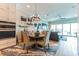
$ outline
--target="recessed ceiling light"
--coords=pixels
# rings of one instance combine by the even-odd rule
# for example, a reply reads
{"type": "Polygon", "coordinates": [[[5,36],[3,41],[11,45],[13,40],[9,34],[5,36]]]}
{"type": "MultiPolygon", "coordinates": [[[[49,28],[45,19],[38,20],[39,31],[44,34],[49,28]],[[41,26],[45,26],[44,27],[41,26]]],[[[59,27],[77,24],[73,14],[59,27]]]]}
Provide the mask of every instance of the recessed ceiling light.
{"type": "Polygon", "coordinates": [[[30,5],[26,5],[27,8],[30,8],[30,5]]]}

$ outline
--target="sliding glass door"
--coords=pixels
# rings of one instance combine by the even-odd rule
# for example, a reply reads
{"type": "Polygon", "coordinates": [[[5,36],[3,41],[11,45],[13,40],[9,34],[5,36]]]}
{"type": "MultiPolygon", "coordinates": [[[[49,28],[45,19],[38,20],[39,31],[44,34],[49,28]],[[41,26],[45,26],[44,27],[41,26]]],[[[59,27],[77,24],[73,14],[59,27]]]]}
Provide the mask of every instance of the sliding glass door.
{"type": "Polygon", "coordinates": [[[77,23],[72,23],[71,26],[71,35],[73,36],[77,36],[77,23]]]}
{"type": "Polygon", "coordinates": [[[70,35],[70,24],[63,24],[63,35],[70,35]]]}
{"type": "Polygon", "coordinates": [[[58,32],[59,36],[60,35],[73,36],[75,36],[76,38],[77,34],[77,23],[70,23],[66,24],[55,24],[57,25],[51,24],[51,28],[50,29],[55,32],[58,32]]]}
{"type": "Polygon", "coordinates": [[[56,25],[51,25],[50,29],[55,32],[56,30],[56,25]]]}
{"type": "Polygon", "coordinates": [[[57,31],[59,35],[62,35],[62,28],[63,30],[62,24],[58,24],[56,30],[57,28],[56,32],[57,31]]]}

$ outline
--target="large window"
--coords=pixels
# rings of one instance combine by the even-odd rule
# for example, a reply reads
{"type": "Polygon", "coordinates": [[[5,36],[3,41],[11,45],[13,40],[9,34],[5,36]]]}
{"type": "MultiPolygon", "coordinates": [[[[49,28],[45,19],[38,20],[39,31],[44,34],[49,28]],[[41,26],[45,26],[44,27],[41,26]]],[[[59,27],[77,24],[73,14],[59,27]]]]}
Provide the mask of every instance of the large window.
{"type": "Polygon", "coordinates": [[[63,35],[72,36],[77,36],[77,23],[70,23],[68,24],[61,24],[51,25],[51,28],[49,28],[53,31],[59,32],[58,33],[59,35],[63,35]]]}
{"type": "Polygon", "coordinates": [[[59,35],[62,35],[62,24],[58,24],[57,27],[57,31],[59,35]]]}
{"type": "Polygon", "coordinates": [[[70,24],[63,24],[63,35],[70,35],[70,24]]]}
{"type": "Polygon", "coordinates": [[[49,28],[53,31],[56,31],[56,25],[51,25],[51,28],[49,28]]]}
{"type": "Polygon", "coordinates": [[[71,35],[73,36],[77,36],[77,23],[72,23],[71,26],[71,35]]]}

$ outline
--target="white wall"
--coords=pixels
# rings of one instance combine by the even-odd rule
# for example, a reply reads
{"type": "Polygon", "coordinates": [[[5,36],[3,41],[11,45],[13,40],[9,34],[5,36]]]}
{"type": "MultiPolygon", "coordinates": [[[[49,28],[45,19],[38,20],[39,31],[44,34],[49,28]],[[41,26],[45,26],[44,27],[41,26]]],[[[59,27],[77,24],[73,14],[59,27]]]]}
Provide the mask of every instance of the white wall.
{"type": "Polygon", "coordinates": [[[21,4],[16,4],[16,32],[18,32],[24,30],[24,28],[20,28],[19,25],[25,26],[26,23],[22,21],[21,20],[21,16],[25,17],[26,19],[26,15],[27,14],[23,13],[28,11],[21,11],[24,9],[21,8],[21,4]]]}
{"type": "Polygon", "coordinates": [[[16,20],[16,4],[13,4],[4,3],[0,4],[0,21],[8,21],[15,22],[16,20]]]}

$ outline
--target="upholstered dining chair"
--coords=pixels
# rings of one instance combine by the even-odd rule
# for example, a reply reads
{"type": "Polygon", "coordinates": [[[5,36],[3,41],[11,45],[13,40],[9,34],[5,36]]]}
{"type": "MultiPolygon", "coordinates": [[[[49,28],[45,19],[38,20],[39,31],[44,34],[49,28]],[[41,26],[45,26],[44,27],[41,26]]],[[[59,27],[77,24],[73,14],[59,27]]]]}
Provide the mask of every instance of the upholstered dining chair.
{"type": "Polygon", "coordinates": [[[44,39],[38,41],[37,43],[43,47],[46,54],[46,48],[49,48],[49,43],[50,31],[46,31],[46,34],[44,31],[45,37],[46,38],[42,38],[44,39]]]}
{"type": "Polygon", "coordinates": [[[48,34],[48,31],[42,31],[41,35],[42,35],[46,36],[41,40],[38,41],[39,44],[44,47],[46,42],[46,38],[48,34]]]}
{"type": "Polygon", "coordinates": [[[50,48],[49,41],[50,36],[51,32],[50,30],[49,30],[46,37],[45,42],[45,46],[49,49],[50,48]]]}
{"type": "Polygon", "coordinates": [[[35,41],[31,41],[29,38],[29,37],[28,33],[23,31],[22,33],[23,45],[24,43],[23,49],[27,49],[27,54],[28,52],[28,47],[30,47],[35,44],[35,41]]]}
{"type": "Polygon", "coordinates": [[[39,34],[44,35],[46,36],[48,32],[49,31],[43,31],[39,34]]]}
{"type": "Polygon", "coordinates": [[[18,36],[18,40],[19,44],[23,46],[23,49],[27,49],[27,54],[28,52],[28,48],[32,46],[35,42],[34,41],[30,41],[28,33],[24,31],[21,31],[18,36]]]}

